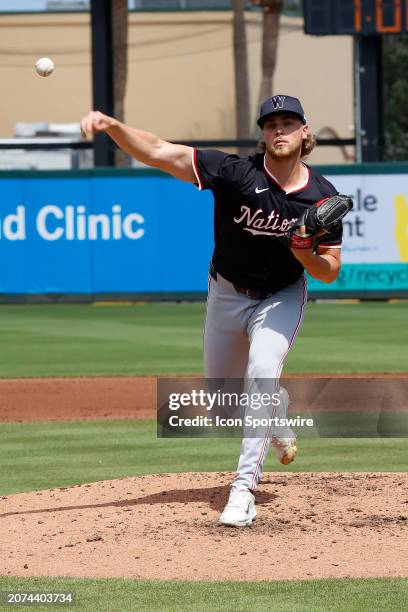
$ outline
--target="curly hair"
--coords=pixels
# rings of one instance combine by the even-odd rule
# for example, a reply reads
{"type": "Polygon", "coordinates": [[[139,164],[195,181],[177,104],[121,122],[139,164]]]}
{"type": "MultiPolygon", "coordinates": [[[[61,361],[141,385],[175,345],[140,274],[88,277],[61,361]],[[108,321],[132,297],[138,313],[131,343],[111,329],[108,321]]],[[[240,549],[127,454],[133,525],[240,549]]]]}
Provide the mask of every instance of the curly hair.
{"type": "Polygon", "coordinates": [[[316,145],[316,136],[310,133],[309,132],[306,139],[302,141],[301,157],[303,158],[309,156],[315,147],[316,145]]]}

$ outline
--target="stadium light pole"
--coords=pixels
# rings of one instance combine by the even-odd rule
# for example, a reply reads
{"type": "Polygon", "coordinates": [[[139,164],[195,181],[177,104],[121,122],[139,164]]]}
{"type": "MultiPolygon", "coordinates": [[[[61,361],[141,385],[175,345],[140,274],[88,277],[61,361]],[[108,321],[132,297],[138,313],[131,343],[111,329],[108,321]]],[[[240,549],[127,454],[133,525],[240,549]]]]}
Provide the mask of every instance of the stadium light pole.
{"type": "MultiPolygon", "coordinates": [[[[112,0],[91,0],[92,55],[93,101],[93,108],[111,116],[114,114],[114,99],[113,50],[112,13],[112,0]]],[[[111,139],[105,134],[97,134],[94,138],[94,166],[114,166],[114,149],[111,139]]]]}

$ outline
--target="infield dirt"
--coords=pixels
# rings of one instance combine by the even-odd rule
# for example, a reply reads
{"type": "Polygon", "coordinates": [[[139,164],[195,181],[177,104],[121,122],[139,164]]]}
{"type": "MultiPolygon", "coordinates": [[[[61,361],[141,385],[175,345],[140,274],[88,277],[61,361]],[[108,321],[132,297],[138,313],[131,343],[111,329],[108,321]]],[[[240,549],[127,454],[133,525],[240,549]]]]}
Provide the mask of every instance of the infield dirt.
{"type": "MultiPolygon", "coordinates": [[[[0,379],[0,422],[20,422],[48,420],[57,420],[69,421],[85,419],[156,419],[156,377],[79,377],[74,378],[28,378],[0,379]]],[[[329,392],[322,395],[322,409],[329,398],[331,405],[338,398],[344,398],[347,391],[350,395],[349,407],[360,408],[361,404],[367,403],[367,392],[378,405],[398,406],[402,399],[405,406],[408,395],[408,373],[392,374],[371,373],[331,375],[309,374],[282,376],[282,384],[290,382],[294,384],[311,379],[332,381],[329,392]],[[370,384],[369,392],[363,385],[356,391],[355,387],[346,388],[342,380],[346,377],[350,380],[366,379],[370,384]]],[[[302,407],[298,404],[294,408],[301,411],[302,407]]],[[[319,404],[315,402],[314,408],[319,410],[319,404]]],[[[307,401],[303,408],[309,407],[307,401]]]]}
{"type": "MultiPolygon", "coordinates": [[[[256,493],[258,516],[253,526],[244,530],[217,526],[217,519],[227,499],[233,473],[184,473],[143,476],[0,497],[0,574],[7,576],[67,576],[215,580],[268,580],[334,577],[408,577],[408,473],[267,473],[256,493]]],[[[155,378],[150,378],[0,379],[0,421],[155,418],[155,378]]],[[[393,379],[407,380],[407,375],[391,375],[393,379]]]]}

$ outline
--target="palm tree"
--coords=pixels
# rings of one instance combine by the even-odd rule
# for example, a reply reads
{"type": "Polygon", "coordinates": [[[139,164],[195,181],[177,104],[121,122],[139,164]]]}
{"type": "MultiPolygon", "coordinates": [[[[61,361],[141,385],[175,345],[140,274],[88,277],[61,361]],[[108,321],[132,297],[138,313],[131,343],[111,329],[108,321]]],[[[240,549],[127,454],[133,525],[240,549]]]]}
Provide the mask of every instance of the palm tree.
{"type": "Polygon", "coordinates": [[[263,101],[272,96],[273,92],[273,80],[277,58],[277,49],[280,21],[284,0],[251,0],[252,4],[263,7],[263,23],[262,46],[262,57],[261,61],[262,67],[262,77],[258,99],[258,108],[263,101]]]}
{"type": "MultiPolygon", "coordinates": [[[[128,0],[112,0],[112,32],[113,56],[112,60],[113,66],[113,95],[114,115],[119,121],[124,121],[124,102],[126,90],[127,76],[127,59],[128,37],[128,0]]],[[[115,166],[130,166],[130,158],[118,148],[115,152],[115,166]]]]}
{"type": "MultiPolygon", "coordinates": [[[[233,14],[233,37],[234,59],[235,83],[236,132],[237,139],[245,139],[249,138],[250,130],[250,109],[249,94],[248,71],[247,48],[245,22],[245,0],[232,0],[233,14]]],[[[244,153],[243,148],[240,148],[240,153],[244,153]]]]}

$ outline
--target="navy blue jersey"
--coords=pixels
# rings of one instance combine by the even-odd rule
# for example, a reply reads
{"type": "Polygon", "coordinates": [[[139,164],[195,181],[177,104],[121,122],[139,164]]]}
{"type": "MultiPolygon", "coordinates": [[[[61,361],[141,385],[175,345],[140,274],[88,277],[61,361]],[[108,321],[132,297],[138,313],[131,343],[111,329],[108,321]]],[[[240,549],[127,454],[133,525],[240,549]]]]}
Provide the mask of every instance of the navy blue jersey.
{"type": "MultiPolygon", "coordinates": [[[[214,229],[215,247],[212,261],[215,269],[228,280],[238,286],[255,290],[272,292],[277,291],[299,279],[305,269],[279,237],[288,231],[306,208],[324,198],[338,193],[334,186],[317,172],[305,164],[308,176],[305,184],[295,191],[285,192],[265,166],[264,153],[248,157],[241,157],[216,150],[194,150],[194,169],[197,180],[197,186],[201,189],[209,189],[213,192],[215,205],[214,218],[214,229]]],[[[334,235],[327,235],[321,245],[330,248],[341,247],[342,231],[341,227],[334,235]]]]}

